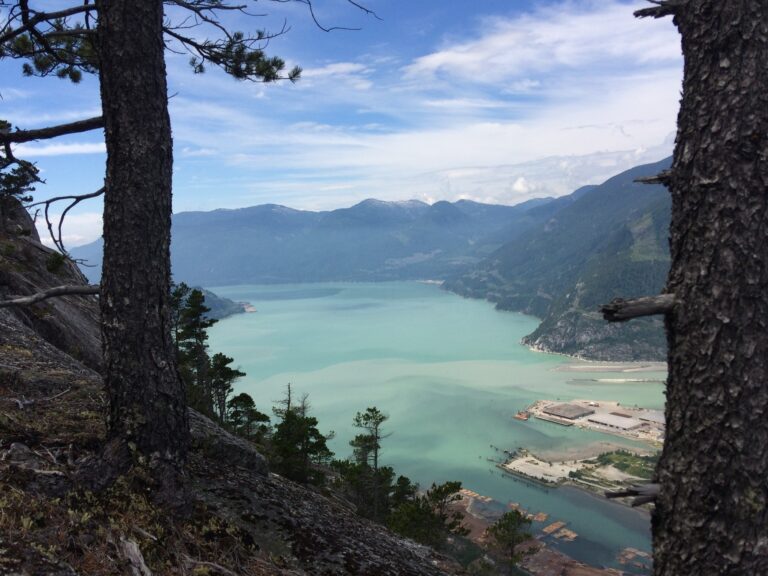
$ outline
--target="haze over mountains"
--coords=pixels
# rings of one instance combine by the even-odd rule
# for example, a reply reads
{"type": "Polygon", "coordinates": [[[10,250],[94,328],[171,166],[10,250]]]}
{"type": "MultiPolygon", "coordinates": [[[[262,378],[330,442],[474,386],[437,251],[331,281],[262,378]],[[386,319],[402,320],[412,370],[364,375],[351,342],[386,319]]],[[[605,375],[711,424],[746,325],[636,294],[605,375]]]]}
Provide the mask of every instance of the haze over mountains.
{"type": "MultiPolygon", "coordinates": [[[[516,206],[486,205],[464,200],[453,203],[440,202],[430,205],[419,201],[387,202],[369,199],[349,208],[323,212],[311,212],[270,204],[240,209],[180,213],[173,216],[173,277],[193,285],[213,285],[333,281],[378,281],[435,278],[441,279],[480,261],[508,239],[516,236],[539,219],[527,216],[529,210],[550,200],[538,199],[516,206]]],[[[76,249],[76,256],[98,265],[85,271],[93,281],[100,277],[101,241],[76,249]]]]}
{"type": "MultiPolygon", "coordinates": [[[[526,341],[542,349],[600,359],[664,359],[665,345],[661,321],[648,320],[613,326],[603,322],[596,308],[616,296],[629,297],[659,293],[669,265],[667,238],[670,203],[665,187],[634,183],[636,177],[654,175],[669,165],[669,159],[623,172],[600,185],[584,187],[567,196],[532,200],[515,206],[488,205],[465,200],[427,204],[419,201],[387,202],[369,199],[349,208],[323,212],[302,211],[272,204],[240,209],[174,214],[172,254],[174,279],[196,286],[333,281],[445,280],[445,287],[464,296],[489,299],[501,308],[529,313],[544,319],[541,325],[526,341]]],[[[100,275],[101,241],[73,250],[73,255],[98,266],[83,270],[95,282],[100,275]]]]}

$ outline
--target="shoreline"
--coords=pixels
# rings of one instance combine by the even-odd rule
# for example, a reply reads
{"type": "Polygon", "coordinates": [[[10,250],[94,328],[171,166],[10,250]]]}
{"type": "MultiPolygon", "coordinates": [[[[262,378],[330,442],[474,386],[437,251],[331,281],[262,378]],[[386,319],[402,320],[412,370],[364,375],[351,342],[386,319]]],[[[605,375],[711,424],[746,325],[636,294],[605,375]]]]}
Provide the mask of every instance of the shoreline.
{"type": "Polygon", "coordinates": [[[577,361],[585,364],[572,364],[552,369],[558,371],[572,371],[577,372],[581,371],[590,372],[634,372],[657,371],[668,371],[668,366],[667,362],[652,360],[597,360],[588,358],[575,354],[554,351],[540,347],[534,344],[529,344],[521,340],[520,344],[533,352],[562,357],[577,361]]]}

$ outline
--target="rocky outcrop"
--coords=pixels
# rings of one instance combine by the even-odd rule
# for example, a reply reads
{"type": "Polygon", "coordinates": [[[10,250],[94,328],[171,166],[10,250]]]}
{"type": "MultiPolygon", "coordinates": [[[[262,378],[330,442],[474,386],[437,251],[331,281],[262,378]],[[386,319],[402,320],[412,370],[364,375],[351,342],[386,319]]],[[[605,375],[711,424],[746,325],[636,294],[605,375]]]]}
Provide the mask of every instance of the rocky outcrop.
{"type": "MultiPolygon", "coordinates": [[[[4,211],[0,233],[0,299],[7,299],[12,296],[25,296],[58,286],[87,284],[86,279],[75,264],[41,243],[33,222],[27,213],[17,202],[12,202],[4,211]]],[[[28,307],[4,309],[3,314],[9,314],[46,341],[92,368],[99,369],[101,356],[100,332],[98,324],[98,299],[94,296],[68,296],[49,299],[28,307]]]]}
{"type": "Polygon", "coordinates": [[[568,310],[561,314],[548,316],[535,331],[522,339],[522,343],[536,350],[567,355],[596,361],[666,361],[663,325],[662,319],[638,319],[628,323],[619,324],[606,322],[600,314],[576,310],[568,310]]]}

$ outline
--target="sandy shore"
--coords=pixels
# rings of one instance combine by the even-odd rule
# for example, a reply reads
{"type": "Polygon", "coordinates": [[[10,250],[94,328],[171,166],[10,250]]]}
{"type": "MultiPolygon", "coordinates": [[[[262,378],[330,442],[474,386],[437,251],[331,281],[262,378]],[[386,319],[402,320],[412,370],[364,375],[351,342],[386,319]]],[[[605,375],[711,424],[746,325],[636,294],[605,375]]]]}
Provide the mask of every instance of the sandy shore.
{"type": "Polygon", "coordinates": [[[614,372],[627,373],[650,372],[660,372],[667,371],[667,364],[664,362],[629,362],[621,363],[595,362],[579,361],[581,362],[561,365],[554,369],[555,371],[568,372],[614,372]]]}
{"type": "MultiPolygon", "coordinates": [[[[592,459],[601,454],[627,448],[627,446],[618,443],[606,441],[600,441],[581,446],[564,448],[559,450],[552,450],[536,451],[534,455],[539,459],[548,462],[564,462],[568,461],[592,459]]],[[[633,446],[632,451],[636,453],[641,452],[633,446]]],[[[655,451],[649,449],[646,453],[650,454],[655,451]]]]}

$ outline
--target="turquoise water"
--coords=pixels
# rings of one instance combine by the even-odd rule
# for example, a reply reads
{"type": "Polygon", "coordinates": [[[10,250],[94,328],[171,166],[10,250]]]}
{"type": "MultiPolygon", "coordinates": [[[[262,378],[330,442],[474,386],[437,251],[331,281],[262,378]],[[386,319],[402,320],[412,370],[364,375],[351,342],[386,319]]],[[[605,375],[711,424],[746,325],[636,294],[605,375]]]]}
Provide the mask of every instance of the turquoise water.
{"type": "Polygon", "coordinates": [[[563,520],[580,536],[572,543],[552,541],[553,545],[576,558],[594,565],[616,566],[616,553],[628,546],[650,551],[650,528],[648,515],[571,488],[547,489],[502,475],[489,460],[502,457],[491,445],[503,449],[560,450],[601,441],[632,445],[629,440],[535,420],[519,422],[511,415],[538,399],[577,399],[615,400],[627,405],[663,408],[663,373],[618,374],[562,371],[563,365],[575,363],[570,359],[531,351],[518,342],[538,325],[536,318],[496,310],[487,302],[460,298],[429,284],[411,283],[331,284],[213,287],[217,294],[253,304],[259,312],[227,318],[210,329],[210,349],[230,355],[247,375],[236,387],[252,395],[261,411],[268,412],[290,381],[296,393],[307,393],[322,430],[337,432],[331,446],[340,458],[352,454],[347,444],[356,432],[351,423],[356,412],[374,405],[391,416],[385,425],[392,434],[383,445],[382,461],[425,486],[448,480],[460,480],[465,487],[503,502],[519,502],[529,511],[550,513],[549,521],[563,520]],[[660,380],[656,382],[606,383],[589,380],[631,377],[660,380]]]}

